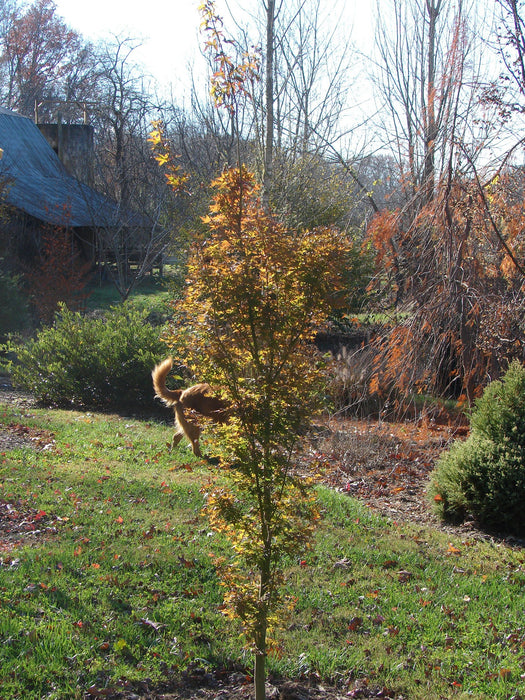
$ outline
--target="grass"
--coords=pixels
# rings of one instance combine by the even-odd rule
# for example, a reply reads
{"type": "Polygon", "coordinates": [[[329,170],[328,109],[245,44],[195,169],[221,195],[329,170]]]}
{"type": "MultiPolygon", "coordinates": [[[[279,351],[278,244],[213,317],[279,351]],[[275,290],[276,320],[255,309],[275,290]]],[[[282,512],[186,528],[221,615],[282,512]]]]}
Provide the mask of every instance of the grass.
{"type": "MultiPolygon", "coordinates": [[[[142,279],[134,289],[130,297],[138,308],[145,309],[165,315],[168,303],[173,297],[169,287],[174,285],[172,275],[168,274],[164,277],[148,276],[142,279]]],[[[114,284],[107,282],[102,283],[92,282],[88,288],[89,295],[86,304],[87,310],[103,310],[119,304],[122,300],[114,284]]]]}
{"type": "MultiPolygon", "coordinates": [[[[170,456],[164,446],[172,431],[167,425],[109,415],[38,409],[23,410],[1,407],[0,423],[26,425],[52,447],[39,451],[22,448],[0,454],[0,499],[22,512],[34,514],[34,526],[41,531],[16,546],[0,535],[0,697],[5,698],[82,698],[89,687],[98,691],[144,681],[160,684],[195,666],[208,670],[251,667],[251,659],[241,648],[237,627],[220,614],[221,594],[210,554],[228,552],[225,544],[200,514],[209,473],[205,464],[183,449],[170,456]]],[[[458,539],[437,531],[398,523],[376,516],[365,505],[323,487],[318,492],[324,515],[315,547],[300,560],[287,562],[285,589],[295,604],[276,636],[276,651],[270,659],[270,672],[296,678],[316,674],[326,682],[350,689],[356,681],[396,692],[411,700],[447,698],[511,698],[523,684],[525,669],[525,628],[523,620],[525,552],[502,543],[458,539]]]]}

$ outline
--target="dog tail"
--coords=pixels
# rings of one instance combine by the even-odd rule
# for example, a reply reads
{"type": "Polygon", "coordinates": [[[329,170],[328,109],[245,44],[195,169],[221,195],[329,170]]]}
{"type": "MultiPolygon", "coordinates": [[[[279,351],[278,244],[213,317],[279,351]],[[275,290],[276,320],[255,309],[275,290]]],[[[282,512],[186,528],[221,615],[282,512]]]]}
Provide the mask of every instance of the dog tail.
{"type": "Polygon", "coordinates": [[[171,390],[166,387],[166,378],[172,367],[172,358],[167,358],[153,369],[152,374],[153,385],[155,392],[155,397],[159,398],[168,406],[176,406],[179,402],[182,390],[171,390]]]}

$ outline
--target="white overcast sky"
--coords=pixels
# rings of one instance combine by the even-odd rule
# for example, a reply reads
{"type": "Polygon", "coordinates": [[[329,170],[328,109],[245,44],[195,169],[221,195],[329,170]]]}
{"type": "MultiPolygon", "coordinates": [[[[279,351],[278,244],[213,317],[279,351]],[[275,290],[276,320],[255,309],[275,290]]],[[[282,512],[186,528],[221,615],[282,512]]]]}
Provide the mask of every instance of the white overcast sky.
{"type": "Polygon", "coordinates": [[[141,40],[142,45],[133,55],[135,61],[143,64],[147,72],[153,75],[161,84],[177,83],[177,72],[186,71],[186,66],[198,49],[198,39],[199,17],[197,0],[155,0],[150,3],[130,0],[89,0],[85,3],[78,0],[55,0],[58,14],[65,20],[67,24],[88,40],[107,39],[113,35],[141,40]]]}
{"type": "MultiPolygon", "coordinates": [[[[200,43],[199,30],[200,17],[198,11],[199,0],[154,0],[150,3],[139,0],[55,0],[58,14],[63,17],[66,23],[87,39],[110,38],[112,34],[125,38],[130,37],[142,40],[142,47],[133,54],[135,61],[144,65],[145,70],[165,86],[171,83],[176,87],[188,76],[187,65],[198,56],[200,43]]],[[[333,8],[337,3],[348,15],[348,30],[357,41],[365,35],[371,36],[373,31],[371,24],[371,12],[376,0],[360,0],[359,7],[355,0],[330,0],[333,8]]],[[[227,33],[235,34],[235,28],[228,23],[227,4],[233,8],[253,6],[258,0],[216,0],[217,11],[224,19],[227,33]]]]}

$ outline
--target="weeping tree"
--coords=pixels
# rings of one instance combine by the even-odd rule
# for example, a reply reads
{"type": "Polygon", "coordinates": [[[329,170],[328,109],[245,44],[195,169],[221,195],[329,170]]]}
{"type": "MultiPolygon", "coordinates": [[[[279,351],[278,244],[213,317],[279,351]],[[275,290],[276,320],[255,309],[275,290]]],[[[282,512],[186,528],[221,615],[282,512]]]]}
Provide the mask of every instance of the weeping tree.
{"type": "Polygon", "coordinates": [[[378,342],[376,362],[371,377],[371,387],[386,396],[392,392],[403,410],[415,394],[431,394],[471,403],[489,377],[499,372],[502,360],[520,350],[522,341],[513,329],[519,328],[522,305],[519,281],[507,263],[513,258],[513,231],[521,215],[508,180],[499,180],[491,170],[486,146],[498,136],[501,120],[488,102],[480,106],[484,75],[490,75],[490,66],[484,65],[476,28],[481,8],[470,0],[447,4],[441,0],[394,0],[380,5],[383,9],[378,28],[379,84],[386,108],[385,130],[394,145],[399,172],[399,207],[378,212],[368,226],[368,239],[376,253],[377,273],[372,285],[385,307],[405,312],[403,319],[387,327],[378,342]],[[499,338],[490,352],[486,341],[490,336],[499,338]],[[505,206],[507,217],[499,216],[505,206]]]}

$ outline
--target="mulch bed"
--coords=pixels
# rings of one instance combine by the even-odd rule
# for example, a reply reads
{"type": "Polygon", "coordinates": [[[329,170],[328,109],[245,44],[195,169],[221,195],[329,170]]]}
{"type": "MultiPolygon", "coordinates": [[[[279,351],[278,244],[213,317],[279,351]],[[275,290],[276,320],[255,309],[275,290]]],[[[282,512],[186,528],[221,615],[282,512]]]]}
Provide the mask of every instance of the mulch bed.
{"type": "Polygon", "coordinates": [[[327,465],[325,481],[328,485],[361,500],[373,510],[400,522],[411,521],[422,525],[443,526],[433,512],[425,494],[430,476],[441,453],[456,439],[462,438],[468,433],[464,426],[451,424],[447,425],[424,422],[387,422],[341,419],[329,421],[327,436],[317,440],[317,454],[327,465]]]}

